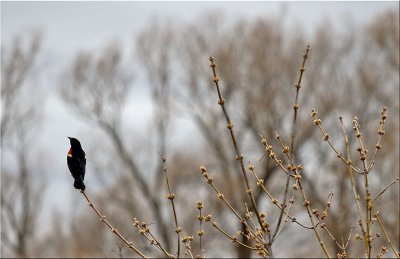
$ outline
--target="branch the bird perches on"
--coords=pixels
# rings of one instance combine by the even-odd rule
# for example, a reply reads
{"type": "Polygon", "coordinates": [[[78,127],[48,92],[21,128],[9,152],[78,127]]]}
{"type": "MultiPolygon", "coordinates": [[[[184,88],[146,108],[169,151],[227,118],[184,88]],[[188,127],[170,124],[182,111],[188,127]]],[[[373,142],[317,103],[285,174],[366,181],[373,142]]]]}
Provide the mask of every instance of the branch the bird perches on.
{"type": "Polygon", "coordinates": [[[95,212],[100,218],[100,221],[104,222],[111,230],[112,232],[113,233],[121,239],[127,246],[141,257],[143,258],[147,258],[144,254],[137,249],[133,244],[133,242],[129,242],[118,230],[119,229],[114,228],[111,224],[107,219],[105,215],[101,214],[97,208],[95,207],[93,203],[87,195],[86,192],[81,190],[82,191],[80,191],[85,198],[88,204],[95,212]]]}

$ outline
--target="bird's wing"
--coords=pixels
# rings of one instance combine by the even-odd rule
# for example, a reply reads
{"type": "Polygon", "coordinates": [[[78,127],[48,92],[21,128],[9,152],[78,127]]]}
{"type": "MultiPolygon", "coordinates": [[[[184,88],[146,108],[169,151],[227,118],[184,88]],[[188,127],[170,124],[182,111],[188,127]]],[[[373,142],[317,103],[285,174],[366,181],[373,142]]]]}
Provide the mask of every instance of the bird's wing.
{"type": "Polygon", "coordinates": [[[81,168],[80,162],[77,158],[71,157],[67,157],[68,166],[71,173],[74,178],[75,178],[80,174],[81,168]]]}
{"type": "Polygon", "coordinates": [[[80,165],[83,178],[83,180],[85,176],[86,160],[86,156],[83,158],[79,158],[80,165]]]}

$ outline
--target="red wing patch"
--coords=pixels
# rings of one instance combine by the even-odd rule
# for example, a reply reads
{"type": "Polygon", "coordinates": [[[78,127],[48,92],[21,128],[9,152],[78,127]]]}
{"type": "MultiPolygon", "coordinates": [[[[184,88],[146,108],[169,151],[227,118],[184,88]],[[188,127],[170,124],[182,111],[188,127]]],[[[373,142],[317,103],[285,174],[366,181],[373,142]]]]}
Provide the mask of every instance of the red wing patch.
{"type": "Polygon", "coordinates": [[[68,157],[72,157],[72,149],[70,148],[67,155],[68,157]]]}

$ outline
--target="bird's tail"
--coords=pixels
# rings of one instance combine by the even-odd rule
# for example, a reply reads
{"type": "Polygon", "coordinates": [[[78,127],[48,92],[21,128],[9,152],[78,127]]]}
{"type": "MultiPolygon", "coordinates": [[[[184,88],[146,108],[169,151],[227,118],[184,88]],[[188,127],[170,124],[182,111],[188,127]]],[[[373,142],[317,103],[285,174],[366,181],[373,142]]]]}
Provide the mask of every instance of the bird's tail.
{"type": "Polygon", "coordinates": [[[82,176],[78,176],[80,177],[75,178],[74,185],[75,189],[79,189],[83,191],[85,190],[85,186],[83,182],[83,178],[82,176]]]}

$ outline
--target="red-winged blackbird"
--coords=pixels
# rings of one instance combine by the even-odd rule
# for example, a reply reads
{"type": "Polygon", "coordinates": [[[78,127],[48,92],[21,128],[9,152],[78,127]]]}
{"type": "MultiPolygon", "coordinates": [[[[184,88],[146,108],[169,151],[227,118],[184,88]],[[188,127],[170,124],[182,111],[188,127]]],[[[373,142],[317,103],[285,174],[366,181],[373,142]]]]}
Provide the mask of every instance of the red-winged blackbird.
{"type": "Polygon", "coordinates": [[[68,167],[71,173],[75,180],[74,182],[74,186],[76,189],[85,190],[85,186],[83,182],[85,174],[86,158],[85,152],[83,150],[80,143],[77,139],[69,137],[70,141],[71,147],[68,152],[67,157],[67,161],[68,167]]]}

